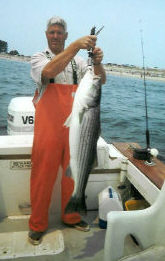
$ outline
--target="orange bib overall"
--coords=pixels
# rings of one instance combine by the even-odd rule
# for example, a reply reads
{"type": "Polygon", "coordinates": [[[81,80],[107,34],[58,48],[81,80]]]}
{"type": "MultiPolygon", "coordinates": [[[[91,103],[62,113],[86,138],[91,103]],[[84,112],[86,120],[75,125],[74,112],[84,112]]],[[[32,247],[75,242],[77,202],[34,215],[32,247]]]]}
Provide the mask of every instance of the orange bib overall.
{"type": "Polygon", "coordinates": [[[64,211],[67,204],[72,194],[74,187],[74,180],[64,174],[69,164],[70,155],[69,154],[69,128],[64,127],[64,122],[71,112],[73,100],[73,93],[76,91],[77,85],[69,85],[49,83],[43,95],[36,104],[34,134],[34,138],[32,152],[32,162],[31,181],[30,188],[32,212],[29,222],[30,229],[37,231],[43,231],[47,229],[48,225],[48,214],[53,188],[56,180],[59,167],[61,164],[63,171],[61,184],[62,218],[63,222],[70,224],[74,224],[81,221],[80,213],[73,213],[65,214],[64,211]]]}

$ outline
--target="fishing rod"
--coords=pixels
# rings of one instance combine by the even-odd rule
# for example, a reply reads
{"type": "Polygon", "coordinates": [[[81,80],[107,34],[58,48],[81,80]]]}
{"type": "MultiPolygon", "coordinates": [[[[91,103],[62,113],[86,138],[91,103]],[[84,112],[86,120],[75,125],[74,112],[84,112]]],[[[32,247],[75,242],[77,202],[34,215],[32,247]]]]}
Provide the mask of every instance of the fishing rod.
{"type": "MultiPolygon", "coordinates": [[[[93,52],[92,47],[88,52],[88,66],[92,66],[93,62],[93,52]]],[[[95,35],[96,28],[94,25],[91,30],[90,35],[95,35]]]]}
{"type": "Polygon", "coordinates": [[[146,164],[151,165],[153,165],[152,158],[153,156],[157,156],[158,154],[158,153],[157,149],[151,149],[150,144],[150,138],[148,114],[147,96],[147,92],[146,77],[145,61],[144,50],[143,33],[142,29],[140,30],[141,48],[142,52],[143,66],[143,81],[144,87],[145,105],[145,112],[146,130],[145,132],[146,136],[146,147],[147,148],[143,149],[134,148],[133,157],[140,160],[146,160],[146,164]]]}
{"type": "MultiPolygon", "coordinates": [[[[88,52],[88,66],[92,66],[93,64],[93,52],[92,47],[88,52]]],[[[96,33],[96,26],[93,26],[90,32],[90,35],[96,35],[96,36],[101,32],[104,27],[103,25],[96,33]]]]}
{"type": "Polygon", "coordinates": [[[150,135],[149,130],[148,117],[148,113],[147,98],[147,91],[146,80],[145,76],[146,76],[145,64],[144,49],[143,36],[143,32],[144,31],[140,30],[141,38],[141,46],[142,50],[143,66],[143,81],[144,85],[145,97],[145,106],[146,122],[146,142],[148,150],[150,147],[150,135]]]}

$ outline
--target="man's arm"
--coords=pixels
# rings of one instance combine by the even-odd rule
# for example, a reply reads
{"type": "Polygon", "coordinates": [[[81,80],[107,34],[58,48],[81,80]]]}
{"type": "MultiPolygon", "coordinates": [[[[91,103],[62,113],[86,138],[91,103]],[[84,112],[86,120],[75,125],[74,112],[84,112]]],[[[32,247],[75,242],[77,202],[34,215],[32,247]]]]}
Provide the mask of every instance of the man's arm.
{"type": "Polygon", "coordinates": [[[64,70],[67,65],[77,53],[80,49],[86,49],[95,48],[97,37],[93,35],[89,35],[91,36],[87,36],[83,37],[72,43],[62,52],[57,55],[49,62],[47,64],[43,69],[42,74],[42,81],[45,82],[45,80],[53,78],[62,71],[64,70]]]}

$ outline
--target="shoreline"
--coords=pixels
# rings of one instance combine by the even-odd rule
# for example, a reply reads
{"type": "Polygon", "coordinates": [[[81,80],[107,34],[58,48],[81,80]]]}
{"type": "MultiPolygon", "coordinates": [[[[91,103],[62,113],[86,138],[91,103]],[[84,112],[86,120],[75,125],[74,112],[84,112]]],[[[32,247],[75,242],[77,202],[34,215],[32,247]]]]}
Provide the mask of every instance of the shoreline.
{"type": "MultiPolygon", "coordinates": [[[[134,78],[143,79],[143,75],[144,73],[143,68],[138,67],[134,66],[125,65],[109,64],[111,63],[107,64],[104,64],[104,68],[107,74],[121,77],[125,77],[134,78]]],[[[146,72],[145,77],[147,80],[151,80],[165,82],[165,69],[151,68],[146,68],[145,71],[146,72]]],[[[0,53],[0,60],[3,59],[13,61],[25,62],[30,63],[31,57],[31,56],[18,55],[14,55],[2,53],[0,53]]]]}
{"type": "MultiPolygon", "coordinates": [[[[140,73],[138,74],[132,74],[127,72],[111,71],[105,69],[106,73],[109,75],[121,77],[136,78],[143,80],[144,79],[143,76],[142,77],[140,73]]],[[[162,77],[158,76],[160,77],[152,76],[145,76],[146,80],[150,80],[157,81],[165,82],[165,77],[162,77]]]]}
{"type": "Polygon", "coordinates": [[[0,53],[0,59],[2,59],[14,61],[26,62],[30,62],[31,58],[31,56],[17,55],[4,54],[0,53]]]}
{"type": "MultiPolygon", "coordinates": [[[[144,79],[144,70],[143,68],[131,65],[124,65],[110,64],[110,63],[104,65],[104,68],[107,74],[114,75],[121,77],[129,77],[133,78],[144,79]]],[[[153,68],[145,68],[145,78],[148,80],[161,81],[165,82],[165,69],[153,68]]]]}

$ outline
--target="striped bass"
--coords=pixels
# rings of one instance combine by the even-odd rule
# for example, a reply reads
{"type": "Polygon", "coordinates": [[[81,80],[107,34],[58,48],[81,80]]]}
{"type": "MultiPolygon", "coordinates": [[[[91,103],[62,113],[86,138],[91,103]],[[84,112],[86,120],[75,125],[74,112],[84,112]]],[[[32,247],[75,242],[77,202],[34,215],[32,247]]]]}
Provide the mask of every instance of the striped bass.
{"type": "Polygon", "coordinates": [[[96,157],[97,147],[97,141],[99,137],[100,133],[100,110],[101,88],[101,77],[94,74],[94,73],[91,67],[89,67],[86,72],[79,85],[76,91],[71,114],[66,121],[65,126],[69,127],[69,136],[70,158],[70,170],[66,172],[73,178],[74,182],[74,190],[71,198],[65,210],[66,214],[74,211],[78,211],[80,212],[86,210],[85,195],[85,191],[88,179],[89,174],[92,168],[96,157]]]}

